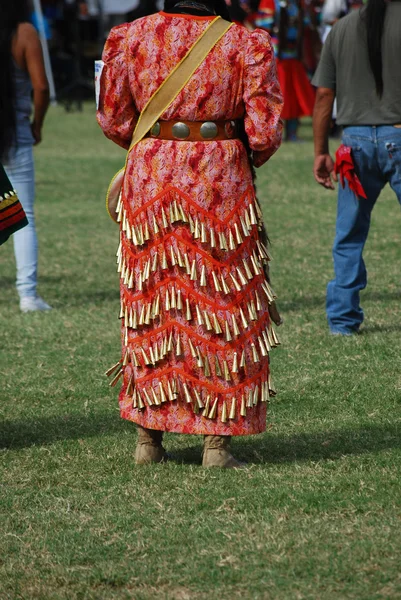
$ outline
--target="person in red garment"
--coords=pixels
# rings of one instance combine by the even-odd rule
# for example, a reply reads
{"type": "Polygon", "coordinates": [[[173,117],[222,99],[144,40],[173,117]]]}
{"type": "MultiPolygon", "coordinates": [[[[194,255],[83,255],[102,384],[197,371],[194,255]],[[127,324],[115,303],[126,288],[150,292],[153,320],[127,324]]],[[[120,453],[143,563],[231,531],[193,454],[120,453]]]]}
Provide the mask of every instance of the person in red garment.
{"type": "MultiPolygon", "coordinates": [[[[223,36],[149,133],[129,154],[122,196],[122,224],[118,261],[121,280],[122,356],[114,374],[114,381],[123,380],[120,401],[121,416],[139,425],[136,464],[163,461],[165,454],[162,445],[163,431],[205,435],[203,466],[239,467],[229,450],[230,437],[265,432],[268,397],[274,393],[269,364],[269,352],[278,342],[268,310],[274,296],[262,268],[269,256],[260,236],[262,217],[255,193],[247,150],[237,134],[237,125],[243,123],[256,167],[263,165],[280,146],[282,98],[276,74],[274,53],[267,32],[251,32],[235,23],[223,36]]],[[[141,110],[218,13],[228,18],[225,1],[189,2],[166,2],[166,10],[112,30],[105,46],[98,121],[107,137],[127,149],[141,110]]]]}

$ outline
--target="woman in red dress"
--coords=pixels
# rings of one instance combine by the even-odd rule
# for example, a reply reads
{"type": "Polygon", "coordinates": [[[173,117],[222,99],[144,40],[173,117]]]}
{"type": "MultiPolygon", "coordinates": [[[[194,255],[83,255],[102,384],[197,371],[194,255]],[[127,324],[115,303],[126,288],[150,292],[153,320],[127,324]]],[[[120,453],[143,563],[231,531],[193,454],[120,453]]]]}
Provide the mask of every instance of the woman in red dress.
{"type": "MultiPolygon", "coordinates": [[[[118,266],[121,277],[122,356],[114,374],[114,381],[123,380],[120,396],[121,416],[140,425],[136,463],[163,461],[162,435],[164,431],[205,435],[204,466],[239,466],[228,450],[231,435],[248,435],[265,431],[266,411],[269,397],[274,391],[269,370],[269,352],[278,342],[268,311],[274,295],[266,279],[263,266],[269,256],[260,239],[261,215],[255,193],[247,150],[235,132],[237,120],[243,122],[256,167],[263,165],[280,146],[282,98],[277,79],[274,55],[268,34],[262,31],[248,32],[243,26],[231,26],[145,139],[135,146],[129,155],[120,211],[121,227],[118,266]],[[200,132],[204,123],[221,133],[203,140],[200,132]],[[189,135],[173,135],[178,121],[189,135]]],[[[219,12],[226,17],[224,1],[194,2],[167,2],[166,10],[112,30],[105,46],[98,121],[107,137],[127,149],[139,116],[147,102],[219,12]]]]}

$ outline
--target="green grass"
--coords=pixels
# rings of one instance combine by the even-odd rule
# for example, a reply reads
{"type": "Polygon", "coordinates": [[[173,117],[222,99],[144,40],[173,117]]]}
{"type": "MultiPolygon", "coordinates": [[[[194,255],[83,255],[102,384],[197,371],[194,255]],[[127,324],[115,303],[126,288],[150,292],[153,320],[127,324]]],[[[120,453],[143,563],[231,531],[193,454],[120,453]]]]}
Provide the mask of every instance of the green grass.
{"type": "Polygon", "coordinates": [[[136,438],[134,426],[119,419],[116,393],[101,375],[119,356],[119,292],[114,258],[119,233],[106,214],[103,199],[108,180],[123,162],[123,152],[102,137],[89,105],[83,114],[65,114],[61,108],[51,109],[42,146],[37,149],[37,218],[40,243],[40,294],[56,308],[52,313],[20,315],[14,285],[15,270],[11,244],[1,247],[0,314],[1,484],[0,599],[181,599],[374,599],[401,598],[400,402],[401,398],[400,213],[392,193],[386,189],[375,210],[366,257],[371,282],[362,297],[367,319],[362,334],[352,338],[329,337],[324,312],[325,284],[332,275],[331,250],[335,216],[335,196],[313,184],[310,123],[303,128],[303,145],[286,145],[259,174],[259,192],[272,242],[274,286],[278,291],[285,324],[281,332],[283,344],[273,355],[274,378],[280,393],[271,403],[268,430],[264,435],[234,441],[235,454],[249,461],[249,469],[236,472],[204,471],[201,467],[201,438],[167,435],[166,444],[177,460],[166,465],[136,468],[132,462],[136,438]]]}

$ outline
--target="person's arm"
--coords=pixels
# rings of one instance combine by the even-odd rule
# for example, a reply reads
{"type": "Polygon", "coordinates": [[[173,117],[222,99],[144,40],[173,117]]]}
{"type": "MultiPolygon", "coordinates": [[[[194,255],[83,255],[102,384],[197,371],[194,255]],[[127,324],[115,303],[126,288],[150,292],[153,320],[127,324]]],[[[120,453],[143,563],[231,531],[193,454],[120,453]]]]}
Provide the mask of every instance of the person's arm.
{"type": "Polygon", "coordinates": [[[281,116],[283,105],[283,99],[277,76],[274,53],[268,32],[256,29],[249,37],[244,72],[244,91],[243,96],[245,107],[245,128],[248,138],[250,147],[253,152],[253,162],[255,167],[260,167],[276,152],[281,143],[283,126],[281,116]]]}
{"type": "Polygon", "coordinates": [[[32,131],[36,144],[40,143],[42,139],[42,129],[45,117],[49,104],[49,86],[46,74],[41,43],[38,34],[32,25],[28,24],[23,24],[19,33],[24,42],[24,56],[27,70],[30,77],[33,89],[33,97],[34,113],[32,125],[32,131]]]}
{"type": "Polygon", "coordinates": [[[319,87],[317,91],[313,117],[314,146],[315,152],[314,168],[313,170],[315,179],[319,184],[328,189],[334,189],[332,178],[337,182],[337,177],[334,171],[334,163],[329,152],[329,133],[332,117],[333,107],[335,96],[335,91],[329,88],[319,87]]]}

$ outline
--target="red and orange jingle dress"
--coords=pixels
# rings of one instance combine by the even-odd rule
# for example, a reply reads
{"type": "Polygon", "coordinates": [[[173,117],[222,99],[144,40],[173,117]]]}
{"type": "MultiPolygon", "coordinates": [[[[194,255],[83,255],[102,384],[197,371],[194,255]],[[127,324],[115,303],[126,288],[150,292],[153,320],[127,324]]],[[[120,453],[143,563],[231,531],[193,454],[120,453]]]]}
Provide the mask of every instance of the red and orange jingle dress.
{"type": "MultiPolygon", "coordinates": [[[[266,429],[266,408],[270,394],[274,393],[269,370],[269,352],[278,342],[267,309],[274,295],[265,277],[263,266],[269,255],[259,239],[261,214],[256,198],[247,152],[239,138],[220,141],[173,141],[146,137],[129,154],[120,210],[120,243],[117,255],[121,283],[122,357],[113,380],[123,379],[120,401],[121,416],[146,428],[181,433],[216,435],[242,435],[260,433],[266,429]]],[[[282,98],[276,75],[275,60],[268,33],[258,30],[252,33],[234,24],[215,47],[162,117],[163,121],[211,121],[245,119],[245,127],[254,156],[255,167],[264,164],[280,146],[282,98]]],[[[160,13],[112,29],[105,47],[98,121],[106,136],[128,149],[140,111],[208,25],[209,17],[160,13]]]]}

